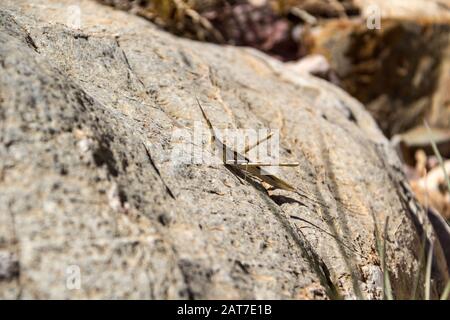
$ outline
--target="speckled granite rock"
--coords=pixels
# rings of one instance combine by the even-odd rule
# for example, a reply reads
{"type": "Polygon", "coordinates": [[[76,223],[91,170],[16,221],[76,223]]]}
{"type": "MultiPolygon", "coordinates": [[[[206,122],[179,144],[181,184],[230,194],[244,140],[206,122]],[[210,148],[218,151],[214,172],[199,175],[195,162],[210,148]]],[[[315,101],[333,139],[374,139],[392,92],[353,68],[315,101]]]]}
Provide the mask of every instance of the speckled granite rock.
{"type": "MultiPolygon", "coordinates": [[[[296,75],[286,70],[281,64],[253,51],[194,42],[174,37],[159,30],[144,20],[90,1],[2,0],[0,9],[0,298],[242,298],[321,299],[333,296],[334,285],[344,297],[380,298],[382,272],[374,241],[374,218],[382,230],[386,217],[390,218],[388,233],[388,262],[396,297],[409,296],[418,265],[419,243],[424,229],[430,241],[434,237],[424,212],[411,197],[394,153],[372,119],[359,103],[332,85],[312,77],[296,75]],[[281,131],[281,156],[283,160],[301,162],[298,168],[283,169],[280,174],[300,192],[267,191],[258,183],[239,178],[223,165],[176,164],[170,161],[173,147],[172,132],[178,128],[192,131],[195,121],[205,121],[195,101],[197,96],[216,127],[277,128],[281,131]],[[80,5],[81,31],[67,27],[74,9],[71,4],[80,5]]],[[[440,246],[436,243],[434,265],[437,290],[447,271],[440,246]]]]}

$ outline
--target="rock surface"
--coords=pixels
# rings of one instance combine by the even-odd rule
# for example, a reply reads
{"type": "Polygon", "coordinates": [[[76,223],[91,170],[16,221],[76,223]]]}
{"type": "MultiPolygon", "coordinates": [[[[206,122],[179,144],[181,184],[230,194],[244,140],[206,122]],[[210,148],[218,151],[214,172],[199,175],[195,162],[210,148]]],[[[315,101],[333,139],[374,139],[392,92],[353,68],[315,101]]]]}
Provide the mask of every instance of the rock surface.
{"type": "MultiPolygon", "coordinates": [[[[347,298],[381,298],[382,273],[375,243],[375,221],[381,231],[388,216],[387,260],[393,288],[397,298],[409,297],[418,267],[422,234],[431,242],[435,238],[426,215],[411,196],[394,152],[362,105],[337,88],[322,80],[289,72],[282,64],[254,51],[194,42],[168,35],[140,18],[89,1],[3,0],[0,5],[0,298],[134,298],[151,299],[174,298],[241,298],[322,299],[335,297],[337,292],[347,298]],[[174,129],[192,131],[196,121],[205,122],[195,98],[200,100],[215,127],[280,129],[281,135],[280,153],[283,161],[300,161],[300,167],[282,169],[280,175],[297,189],[297,193],[286,191],[268,191],[255,181],[240,178],[223,165],[180,164],[172,161],[174,129]],[[74,29],[74,13],[81,13],[81,30],[74,29]]],[[[434,269],[436,294],[448,275],[440,243],[435,243],[434,269]]]]}

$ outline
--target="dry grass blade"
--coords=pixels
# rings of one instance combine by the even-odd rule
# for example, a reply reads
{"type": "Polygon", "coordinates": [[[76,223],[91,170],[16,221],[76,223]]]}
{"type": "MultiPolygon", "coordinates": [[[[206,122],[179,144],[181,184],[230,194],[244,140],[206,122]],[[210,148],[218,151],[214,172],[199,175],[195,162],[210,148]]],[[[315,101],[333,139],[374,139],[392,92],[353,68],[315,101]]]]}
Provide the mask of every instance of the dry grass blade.
{"type": "Polygon", "coordinates": [[[411,295],[411,300],[416,300],[417,298],[418,289],[419,289],[421,275],[423,271],[425,255],[426,250],[425,249],[426,237],[425,233],[422,238],[421,246],[420,251],[419,264],[417,273],[415,277],[414,285],[412,294],[411,295]]]}
{"type": "Polygon", "coordinates": [[[449,281],[446,286],[440,298],[440,300],[448,300],[450,295],[450,281],[449,281]]]}
{"type": "Polygon", "coordinates": [[[442,169],[443,170],[447,185],[448,191],[449,193],[450,191],[450,178],[446,170],[445,165],[443,159],[435,142],[433,138],[432,137],[432,133],[430,128],[427,122],[425,121],[424,120],[425,127],[426,127],[430,137],[430,141],[432,145],[433,150],[437,158],[442,169]]]}
{"type": "Polygon", "coordinates": [[[373,215],[374,229],[374,234],[376,246],[377,251],[381,261],[383,276],[383,299],[393,300],[392,290],[391,287],[387,267],[387,262],[385,250],[386,246],[387,233],[388,227],[389,217],[386,218],[385,226],[384,231],[384,240],[382,244],[380,232],[376,221],[375,215],[373,215]]]}
{"type": "Polygon", "coordinates": [[[433,245],[431,245],[429,249],[427,260],[425,278],[425,300],[430,300],[431,292],[431,272],[433,253],[433,245]]]}
{"type": "Polygon", "coordinates": [[[389,216],[388,218],[387,216],[384,228],[384,235],[382,251],[383,276],[383,287],[384,299],[390,300],[394,300],[393,299],[392,289],[389,276],[389,272],[387,268],[387,258],[386,251],[387,244],[389,216]]]}

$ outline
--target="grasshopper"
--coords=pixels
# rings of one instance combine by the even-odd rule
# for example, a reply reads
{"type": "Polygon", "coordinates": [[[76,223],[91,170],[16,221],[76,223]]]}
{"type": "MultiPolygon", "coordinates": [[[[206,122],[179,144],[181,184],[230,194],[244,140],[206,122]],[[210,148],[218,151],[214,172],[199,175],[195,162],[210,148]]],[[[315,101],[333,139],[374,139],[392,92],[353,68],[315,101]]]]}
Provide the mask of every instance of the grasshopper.
{"type": "Polygon", "coordinates": [[[274,189],[279,189],[296,192],[295,188],[287,182],[263,169],[266,166],[275,166],[294,167],[299,166],[299,163],[281,163],[277,164],[257,162],[253,162],[248,159],[246,155],[248,152],[263,142],[269,139],[274,135],[271,133],[263,139],[258,140],[255,144],[246,146],[242,153],[233,150],[220,140],[210,120],[197,97],[197,103],[208,126],[211,132],[213,143],[214,141],[216,145],[222,152],[224,165],[233,167],[241,171],[250,176],[268,184],[274,189]]]}
{"type": "MultiPolygon", "coordinates": [[[[223,157],[223,162],[225,166],[230,166],[240,171],[238,172],[244,172],[246,177],[247,174],[254,178],[271,186],[271,189],[279,189],[296,193],[304,199],[321,206],[329,209],[331,207],[324,202],[317,199],[313,196],[304,191],[298,190],[287,182],[263,169],[266,166],[275,166],[294,167],[299,166],[299,163],[284,163],[276,164],[256,162],[251,161],[244,155],[249,151],[264,141],[270,139],[273,134],[270,134],[266,137],[258,141],[253,145],[244,147],[243,155],[231,149],[219,139],[214,128],[205,111],[201,105],[197,97],[196,99],[199,107],[205,120],[207,123],[212,135],[212,139],[219,148],[221,148],[223,157]]],[[[335,201],[337,205],[348,211],[356,214],[360,214],[359,212],[347,207],[339,201],[335,201]]]]}

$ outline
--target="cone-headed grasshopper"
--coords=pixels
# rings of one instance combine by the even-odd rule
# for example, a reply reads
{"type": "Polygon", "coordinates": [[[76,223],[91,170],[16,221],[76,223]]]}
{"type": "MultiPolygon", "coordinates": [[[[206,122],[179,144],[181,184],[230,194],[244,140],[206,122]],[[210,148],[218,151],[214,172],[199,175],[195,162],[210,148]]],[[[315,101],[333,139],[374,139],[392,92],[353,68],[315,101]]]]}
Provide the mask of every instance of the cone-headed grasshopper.
{"type": "Polygon", "coordinates": [[[296,191],[296,189],[288,183],[275,175],[270,173],[262,167],[273,166],[277,166],[294,167],[299,165],[299,163],[274,163],[252,162],[246,156],[248,152],[263,142],[271,138],[273,134],[271,133],[264,138],[259,140],[254,144],[250,146],[246,146],[242,153],[233,150],[220,140],[218,135],[205,111],[201,105],[199,99],[196,100],[204,118],[207,123],[212,135],[212,139],[215,144],[222,152],[223,161],[224,165],[233,167],[241,171],[246,175],[249,175],[259,180],[268,184],[275,189],[280,189],[288,191],[296,191]]]}

